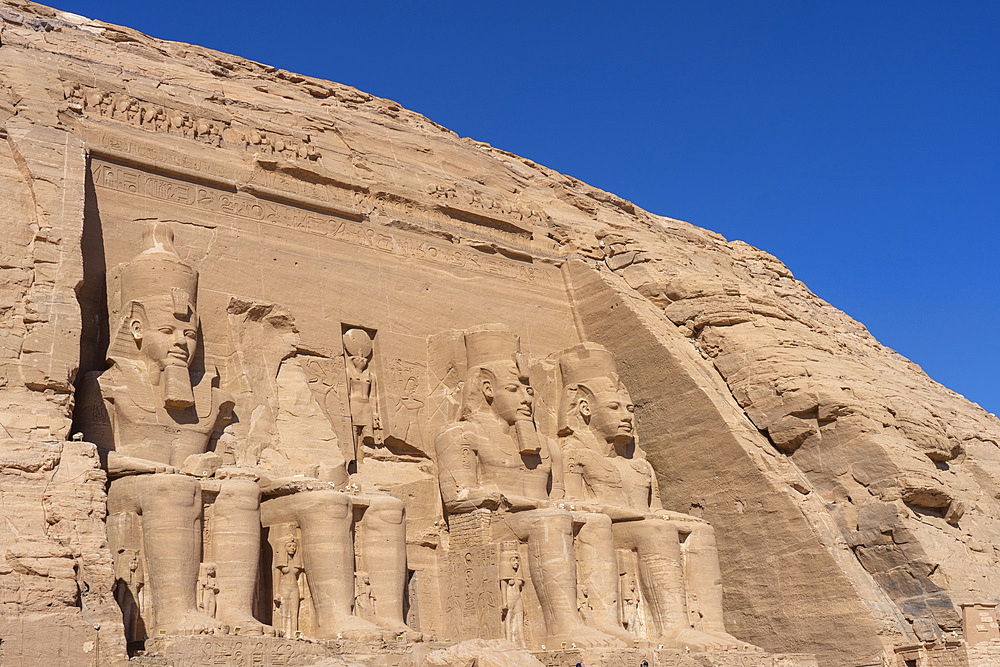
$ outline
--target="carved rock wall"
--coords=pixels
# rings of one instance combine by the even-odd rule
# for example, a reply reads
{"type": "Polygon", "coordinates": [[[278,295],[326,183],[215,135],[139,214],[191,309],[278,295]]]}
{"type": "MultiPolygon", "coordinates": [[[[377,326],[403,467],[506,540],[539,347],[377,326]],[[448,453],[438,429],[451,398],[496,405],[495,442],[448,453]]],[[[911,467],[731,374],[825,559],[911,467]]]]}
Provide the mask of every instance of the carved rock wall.
{"type": "MultiPolygon", "coordinates": [[[[938,640],[960,629],[958,603],[997,601],[1000,533],[1000,421],[932,380],[914,364],[878,344],[862,326],[817,297],[769,254],[680,221],[654,216],[617,197],[480,142],[463,139],[392,101],[195,46],[162,42],[133,31],[15,0],[0,2],[0,373],[0,435],[7,458],[0,489],[18,517],[3,545],[38,544],[38,555],[10,551],[2,576],[42,592],[50,622],[75,634],[58,646],[94,641],[91,619],[108,628],[112,567],[100,534],[103,483],[92,450],[67,443],[77,371],[101,370],[108,341],[106,271],[140,251],[138,226],[150,219],[173,221],[180,254],[202,271],[203,365],[218,365],[224,386],[238,395],[238,422],[219,441],[227,456],[258,459],[286,413],[318,420],[315,408],[298,408],[306,383],[342,449],[351,441],[345,410],[344,326],[375,331],[373,369],[384,380],[386,440],[408,445],[377,464],[404,481],[391,491],[408,503],[409,561],[429,577],[441,508],[425,498],[435,478],[429,443],[453,406],[454,370],[429,357],[426,339],[442,332],[500,320],[520,334],[526,350],[539,358],[589,337],[614,351],[638,404],[638,416],[667,507],[702,515],[715,525],[723,558],[727,623],[739,638],[776,650],[816,652],[824,665],[858,664],[897,644],[938,640]],[[253,311],[272,327],[259,362],[248,363],[231,343],[253,311]],[[285,389],[253,400],[273,408],[270,423],[244,396],[251,390],[268,393],[262,378],[285,389]],[[65,520],[37,510],[52,491],[65,520]],[[86,492],[56,482],[83,474],[86,492]],[[291,312],[294,326],[254,308],[291,312]]],[[[14,630],[34,607],[5,602],[1,650],[11,660],[14,630]]],[[[120,641],[101,655],[122,657],[120,641]]]]}
{"type": "Polygon", "coordinates": [[[105,533],[106,496],[104,487],[106,479],[93,445],[81,442],[37,441],[7,439],[0,441],[0,513],[4,517],[0,540],[0,663],[13,666],[53,664],[106,665],[124,664],[125,656],[121,615],[112,595],[113,569],[105,533]]]}

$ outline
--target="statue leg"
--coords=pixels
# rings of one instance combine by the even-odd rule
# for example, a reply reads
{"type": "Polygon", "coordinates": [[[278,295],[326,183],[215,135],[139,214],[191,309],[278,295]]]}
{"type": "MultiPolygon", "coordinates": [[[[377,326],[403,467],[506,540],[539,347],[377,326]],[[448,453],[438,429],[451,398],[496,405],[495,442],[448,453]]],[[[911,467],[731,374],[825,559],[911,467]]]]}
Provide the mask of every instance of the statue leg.
{"type": "Polygon", "coordinates": [[[294,523],[301,528],[301,548],[304,570],[316,617],[318,638],[337,638],[338,634],[350,639],[364,640],[381,638],[382,632],[376,625],[353,615],[355,587],[354,579],[353,508],[350,496],[336,491],[315,490],[300,492],[267,500],[260,506],[263,525],[294,523]]]}
{"type": "Polygon", "coordinates": [[[520,540],[527,541],[530,577],[542,608],[546,629],[546,637],[541,643],[558,648],[562,642],[575,643],[579,646],[623,646],[622,640],[585,625],[580,617],[577,600],[576,558],[573,541],[573,517],[568,511],[552,508],[505,514],[500,517],[502,524],[520,540]]]}
{"type": "Polygon", "coordinates": [[[607,515],[583,512],[573,512],[574,523],[581,524],[577,532],[576,544],[577,575],[580,584],[587,588],[592,611],[588,625],[631,643],[635,638],[623,628],[620,616],[618,569],[611,519],[607,515]]]}
{"type": "Polygon", "coordinates": [[[412,633],[403,621],[403,601],[406,579],[406,554],[404,508],[403,503],[396,498],[385,496],[364,496],[363,500],[370,504],[364,512],[358,531],[360,551],[365,570],[369,573],[372,592],[375,598],[375,624],[396,633],[412,633]]]}
{"type": "Polygon", "coordinates": [[[656,519],[618,522],[613,525],[615,540],[619,546],[635,550],[638,556],[640,589],[649,609],[653,627],[648,632],[651,638],[671,648],[689,648],[693,650],[720,650],[734,647],[732,643],[692,628],[688,617],[684,573],[682,566],[678,529],[674,523],[656,519]]]}
{"type": "Polygon", "coordinates": [[[109,513],[119,514],[134,508],[141,513],[148,588],[152,601],[152,634],[225,634],[228,630],[227,625],[197,610],[197,589],[201,552],[202,499],[199,481],[187,476],[170,474],[153,474],[120,478],[112,481],[109,490],[109,513]]]}
{"type": "Polygon", "coordinates": [[[212,557],[216,565],[216,578],[219,589],[216,601],[217,618],[229,625],[231,629],[240,628],[239,634],[264,635],[274,636],[274,629],[255,619],[252,613],[254,591],[256,586],[260,549],[260,492],[256,482],[246,479],[229,479],[222,481],[221,488],[214,505],[212,533],[212,557]]]}
{"type": "Polygon", "coordinates": [[[681,524],[681,531],[692,530],[684,542],[685,562],[685,584],[688,590],[697,601],[696,608],[690,611],[700,616],[701,630],[726,642],[742,646],[747,644],[726,633],[723,615],[723,593],[719,561],[714,530],[710,525],[698,524],[688,526],[681,524]]]}

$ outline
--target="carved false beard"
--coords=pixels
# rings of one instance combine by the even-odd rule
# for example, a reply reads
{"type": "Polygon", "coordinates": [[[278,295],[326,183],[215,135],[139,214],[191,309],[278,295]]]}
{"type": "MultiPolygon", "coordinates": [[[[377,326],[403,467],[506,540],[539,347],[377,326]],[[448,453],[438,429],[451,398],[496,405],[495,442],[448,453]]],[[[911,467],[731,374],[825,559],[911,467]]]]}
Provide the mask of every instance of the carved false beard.
{"type": "Polygon", "coordinates": [[[189,368],[187,366],[167,365],[162,370],[164,406],[171,410],[182,410],[194,406],[194,398],[189,368]]]}
{"type": "Polygon", "coordinates": [[[541,442],[533,421],[529,419],[520,419],[514,422],[515,432],[515,436],[518,443],[520,454],[525,455],[535,455],[540,452],[541,442]]]}

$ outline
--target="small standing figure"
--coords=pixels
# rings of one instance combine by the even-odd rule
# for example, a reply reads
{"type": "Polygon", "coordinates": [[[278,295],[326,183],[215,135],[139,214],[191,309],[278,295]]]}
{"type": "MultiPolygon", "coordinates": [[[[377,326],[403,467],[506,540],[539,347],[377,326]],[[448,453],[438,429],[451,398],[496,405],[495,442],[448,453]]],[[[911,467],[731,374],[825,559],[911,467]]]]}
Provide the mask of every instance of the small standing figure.
{"type": "Polygon", "coordinates": [[[212,562],[205,562],[200,564],[198,595],[197,605],[200,611],[215,619],[217,606],[216,599],[219,589],[216,579],[216,565],[212,562]]]}
{"type": "Polygon", "coordinates": [[[416,377],[409,377],[404,384],[401,395],[396,399],[391,422],[393,431],[392,435],[408,444],[422,446],[423,443],[419,419],[419,413],[425,402],[416,397],[418,386],[416,377]]]}
{"type": "Polygon", "coordinates": [[[363,458],[362,445],[374,446],[382,443],[382,429],[378,399],[377,377],[370,367],[373,351],[372,339],[368,332],[359,328],[351,328],[343,336],[346,359],[347,381],[349,406],[354,430],[354,439],[355,461],[360,462],[363,458]]]}
{"type": "Polygon", "coordinates": [[[589,598],[589,593],[586,587],[581,585],[578,589],[578,596],[577,594],[580,615],[585,623],[590,621],[593,616],[593,607],[589,598]]]}
{"type": "Polygon", "coordinates": [[[641,631],[640,604],[640,598],[635,578],[629,577],[621,598],[622,610],[622,620],[624,628],[637,637],[642,637],[641,631]]]}
{"type": "Polygon", "coordinates": [[[116,580],[115,597],[122,611],[126,641],[137,641],[143,639],[138,627],[141,614],[141,598],[144,585],[144,579],[139,556],[137,551],[133,549],[125,549],[121,553],[116,565],[116,580]]]}
{"type": "Polygon", "coordinates": [[[299,610],[301,602],[301,596],[299,580],[303,570],[298,554],[298,542],[293,536],[285,544],[285,549],[282,559],[275,567],[277,574],[277,587],[278,593],[274,601],[278,611],[281,623],[279,627],[287,638],[294,638],[299,628],[299,610]]]}
{"type": "Polygon", "coordinates": [[[355,614],[360,617],[367,620],[371,620],[375,618],[376,608],[375,610],[376,600],[372,592],[370,580],[368,573],[360,571],[355,574],[356,580],[355,603],[355,614]]]}
{"type": "Polygon", "coordinates": [[[524,624],[524,607],[522,597],[522,592],[524,585],[524,579],[520,569],[520,555],[516,552],[512,552],[505,563],[505,571],[503,576],[501,589],[502,597],[502,613],[506,638],[519,647],[525,647],[523,628],[524,624]]]}

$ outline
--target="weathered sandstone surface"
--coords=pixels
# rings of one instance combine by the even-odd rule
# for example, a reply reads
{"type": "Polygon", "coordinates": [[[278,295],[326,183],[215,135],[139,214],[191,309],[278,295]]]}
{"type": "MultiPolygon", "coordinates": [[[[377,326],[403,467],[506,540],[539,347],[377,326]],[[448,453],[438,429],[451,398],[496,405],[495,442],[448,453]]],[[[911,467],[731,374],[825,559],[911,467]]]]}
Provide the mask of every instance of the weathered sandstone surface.
{"type": "MultiPolygon", "coordinates": [[[[457,135],[387,99],[195,46],[159,41],[131,30],[16,0],[2,0],[0,8],[0,503],[0,661],[4,665],[125,664],[127,643],[114,588],[122,575],[106,536],[107,478],[98,445],[71,439],[94,417],[81,395],[84,379],[104,372],[124,304],[113,297],[124,289],[115,269],[143,253],[143,229],[154,221],[170,227],[178,257],[198,269],[199,370],[218,372],[218,389],[233,397],[235,420],[206,435],[217,463],[185,474],[209,478],[220,465],[274,475],[316,477],[349,462],[354,506],[377,507],[382,497],[405,504],[408,627],[428,640],[406,658],[439,665],[577,664],[571,646],[548,651],[505,653],[500,626],[475,641],[440,588],[461,563],[442,555],[460,541],[457,516],[446,531],[435,437],[458,417],[466,359],[459,332],[499,322],[520,336],[521,353],[531,356],[537,430],[553,440],[559,431],[558,353],[588,340],[608,348],[633,399],[642,447],[657,476],[663,508],[709,522],[717,539],[726,632],[769,655],[702,659],[647,646],[627,659],[666,665],[809,664],[772,654],[815,654],[820,665],[894,665],[906,655],[923,664],[997,664],[996,619],[984,611],[975,643],[961,605],[995,605],[1000,584],[1000,420],[932,380],[911,362],[879,344],[862,325],[815,296],[772,255],[687,223],[651,214],[618,197],[501,150],[457,135]],[[373,405],[357,409],[358,382],[373,405]]],[[[294,664],[354,664],[337,652],[301,644],[294,664]]],[[[200,650],[182,639],[153,637],[183,664],[200,650]]],[[[372,553],[358,556],[358,571],[378,569],[372,553]]],[[[310,492],[305,481],[274,493],[310,492]]],[[[138,664],[167,664],[164,657],[146,656],[138,664]]],[[[526,592],[529,618],[540,603],[526,592]]]]}

